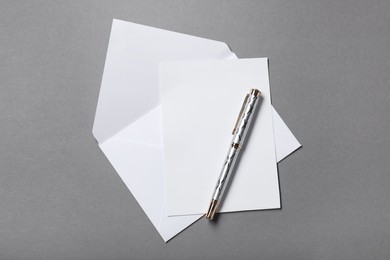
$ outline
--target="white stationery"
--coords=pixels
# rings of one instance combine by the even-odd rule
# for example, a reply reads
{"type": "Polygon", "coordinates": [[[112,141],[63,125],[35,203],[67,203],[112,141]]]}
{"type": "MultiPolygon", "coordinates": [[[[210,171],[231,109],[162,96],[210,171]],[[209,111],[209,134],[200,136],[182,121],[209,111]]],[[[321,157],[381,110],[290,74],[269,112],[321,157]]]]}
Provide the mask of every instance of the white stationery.
{"type": "MultiPolygon", "coordinates": [[[[197,60],[219,60],[236,58],[225,43],[149,27],[114,19],[112,26],[102,81],[93,129],[93,134],[98,142],[101,149],[147,215],[164,240],[167,241],[201,217],[196,215],[192,216],[168,217],[166,212],[163,163],[162,130],[162,121],[159,97],[158,76],[158,63],[164,61],[197,60]]],[[[274,125],[274,129],[281,129],[284,141],[280,143],[276,142],[276,151],[283,150],[283,157],[292,152],[300,146],[291,132],[273,109],[273,116],[278,118],[274,125]]],[[[275,140],[280,136],[276,135],[275,140]]]]}
{"type": "Polygon", "coordinates": [[[280,202],[273,127],[270,92],[268,74],[268,62],[266,58],[250,59],[214,61],[170,62],[160,64],[160,82],[162,97],[161,101],[163,114],[163,135],[168,215],[182,215],[201,214],[206,212],[223,163],[226,157],[226,151],[232,139],[232,131],[244,97],[252,87],[261,91],[261,100],[258,111],[253,120],[253,126],[229,187],[219,212],[243,211],[276,208],[280,208],[280,202]]]}

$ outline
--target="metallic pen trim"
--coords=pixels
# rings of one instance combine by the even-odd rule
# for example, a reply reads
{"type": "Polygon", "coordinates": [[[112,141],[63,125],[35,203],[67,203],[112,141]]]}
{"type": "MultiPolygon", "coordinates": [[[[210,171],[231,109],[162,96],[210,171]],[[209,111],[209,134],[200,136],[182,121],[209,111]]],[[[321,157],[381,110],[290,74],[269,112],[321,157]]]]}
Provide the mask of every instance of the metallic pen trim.
{"type": "Polygon", "coordinates": [[[211,220],[213,220],[214,217],[219,203],[217,202],[219,201],[213,200],[212,200],[209,206],[209,208],[207,212],[206,217],[207,218],[211,220]]]}
{"type": "Polygon", "coordinates": [[[236,149],[240,149],[241,148],[240,144],[236,143],[232,143],[231,147],[235,148],[236,149]]]}
{"type": "Polygon", "coordinates": [[[262,94],[261,93],[258,89],[251,89],[250,92],[251,90],[250,94],[252,94],[256,97],[258,97],[262,94]]]}

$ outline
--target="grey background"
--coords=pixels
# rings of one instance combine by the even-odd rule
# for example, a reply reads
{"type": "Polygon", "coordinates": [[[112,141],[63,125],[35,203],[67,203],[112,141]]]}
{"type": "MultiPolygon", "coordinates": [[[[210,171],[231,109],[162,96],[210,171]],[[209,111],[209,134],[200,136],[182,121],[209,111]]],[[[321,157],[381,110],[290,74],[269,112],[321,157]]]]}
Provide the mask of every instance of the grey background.
{"type": "Polygon", "coordinates": [[[390,1],[113,1],[11,1],[0,1],[0,259],[389,259],[390,255],[390,134],[390,1]],[[201,219],[166,245],[99,149],[91,134],[111,25],[113,17],[120,19],[227,42],[240,58],[268,56],[270,60],[270,79],[274,106],[304,146],[278,165],[283,209],[221,215],[216,226],[201,219]]]}

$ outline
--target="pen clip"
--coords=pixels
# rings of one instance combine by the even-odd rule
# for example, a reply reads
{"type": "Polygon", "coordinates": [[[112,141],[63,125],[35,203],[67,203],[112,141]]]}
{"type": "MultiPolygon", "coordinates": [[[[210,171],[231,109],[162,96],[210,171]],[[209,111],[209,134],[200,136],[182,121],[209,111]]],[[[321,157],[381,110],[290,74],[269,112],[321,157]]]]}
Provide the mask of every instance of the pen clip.
{"type": "Polygon", "coordinates": [[[238,116],[232,132],[233,136],[235,134],[238,126],[241,120],[242,115],[246,106],[248,99],[250,95],[251,94],[247,94],[245,97],[244,101],[241,108],[240,112],[238,116]]]}

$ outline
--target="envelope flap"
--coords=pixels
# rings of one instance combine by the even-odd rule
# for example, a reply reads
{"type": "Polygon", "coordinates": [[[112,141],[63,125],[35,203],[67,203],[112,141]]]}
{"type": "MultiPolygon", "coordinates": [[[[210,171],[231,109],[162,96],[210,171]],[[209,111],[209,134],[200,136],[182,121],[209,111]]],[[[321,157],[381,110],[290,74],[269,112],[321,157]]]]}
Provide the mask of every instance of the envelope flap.
{"type": "Polygon", "coordinates": [[[114,19],[112,27],[96,113],[93,129],[93,133],[98,142],[102,143],[113,136],[159,104],[158,71],[158,63],[164,61],[170,61],[208,59],[226,59],[234,55],[225,43],[149,27],[114,19]]]}
{"type": "Polygon", "coordinates": [[[140,118],[110,139],[111,140],[121,141],[147,145],[162,148],[162,130],[161,105],[149,111],[147,114],[141,116],[140,118]]]}

